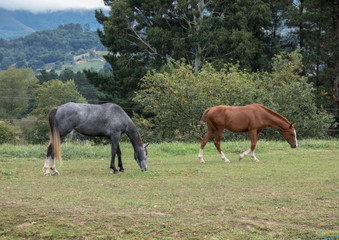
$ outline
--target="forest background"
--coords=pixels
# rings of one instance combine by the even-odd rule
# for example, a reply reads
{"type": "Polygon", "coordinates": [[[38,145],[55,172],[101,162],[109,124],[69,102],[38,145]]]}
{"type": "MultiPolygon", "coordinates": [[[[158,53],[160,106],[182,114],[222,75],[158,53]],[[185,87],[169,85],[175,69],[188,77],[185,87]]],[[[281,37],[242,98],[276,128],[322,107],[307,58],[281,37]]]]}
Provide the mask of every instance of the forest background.
{"type": "MultiPolygon", "coordinates": [[[[338,44],[338,1],[301,0],[297,1],[261,0],[254,2],[249,0],[233,1],[155,1],[103,0],[111,11],[96,10],[93,14],[102,26],[96,33],[87,26],[75,23],[59,25],[57,29],[37,31],[24,37],[10,40],[0,39],[0,142],[23,143],[45,143],[48,139],[47,113],[50,108],[69,101],[96,103],[114,102],[122,106],[133,118],[147,141],[198,140],[205,131],[196,125],[204,109],[218,104],[231,105],[242,105],[252,103],[260,103],[280,113],[291,121],[297,122],[298,136],[306,138],[338,136],[338,108],[339,95],[338,86],[339,55],[338,44]],[[73,67],[83,62],[89,63],[84,71],[75,71],[73,67]],[[91,64],[90,59],[101,61],[101,65],[91,64]]],[[[265,138],[280,138],[275,131],[270,130],[263,134],[265,138]]],[[[230,135],[226,138],[246,138],[246,135],[230,135]]]]}

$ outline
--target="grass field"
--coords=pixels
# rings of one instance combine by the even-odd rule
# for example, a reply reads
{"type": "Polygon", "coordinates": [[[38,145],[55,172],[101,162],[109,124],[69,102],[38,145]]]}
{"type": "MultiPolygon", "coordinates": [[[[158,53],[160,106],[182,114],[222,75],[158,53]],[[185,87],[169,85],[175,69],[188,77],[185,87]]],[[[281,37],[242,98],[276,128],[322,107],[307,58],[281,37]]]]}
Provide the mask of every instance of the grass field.
{"type": "Polygon", "coordinates": [[[223,163],[212,143],[207,144],[204,153],[205,164],[200,164],[198,159],[199,143],[166,143],[149,145],[148,172],[141,172],[133,157],[133,147],[128,143],[121,143],[125,172],[115,175],[109,170],[110,146],[98,146],[66,144],[62,146],[64,161],[62,165],[56,165],[61,175],[57,177],[44,177],[42,170],[46,146],[24,146],[0,145],[0,239],[7,239],[318,239],[339,236],[339,178],[339,140],[305,140],[299,142],[299,148],[292,150],[286,142],[271,142],[259,141],[256,152],[260,162],[255,164],[249,156],[238,162],[238,155],[249,147],[249,142],[238,142],[222,143],[222,149],[232,163],[223,163]]]}

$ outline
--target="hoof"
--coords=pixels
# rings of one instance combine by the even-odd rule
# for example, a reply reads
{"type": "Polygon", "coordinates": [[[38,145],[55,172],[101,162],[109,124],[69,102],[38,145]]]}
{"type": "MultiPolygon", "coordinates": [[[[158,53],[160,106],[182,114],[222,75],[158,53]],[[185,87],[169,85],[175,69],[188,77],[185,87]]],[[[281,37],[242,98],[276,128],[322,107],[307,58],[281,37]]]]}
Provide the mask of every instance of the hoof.
{"type": "Polygon", "coordinates": [[[54,176],[59,176],[60,175],[59,172],[55,172],[51,175],[54,176]]]}
{"type": "Polygon", "coordinates": [[[119,171],[117,170],[112,172],[115,174],[119,174],[119,171]]]}
{"type": "Polygon", "coordinates": [[[230,163],[230,160],[229,159],[225,159],[223,160],[227,163],[230,163]]]}
{"type": "Polygon", "coordinates": [[[200,163],[205,163],[205,161],[204,160],[200,160],[200,163]]]}
{"type": "Polygon", "coordinates": [[[44,176],[51,176],[50,173],[45,173],[44,176]]]}
{"type": "Polygon", "coordinates": [[[255,162],[259,162],[259,160],[257,159],[252,160],[255,162]]]}
{"type": "Polygon", "coordinates": [[[124,172],[124,169],[121,169],[118,171],[123,172],[124,172]]]}

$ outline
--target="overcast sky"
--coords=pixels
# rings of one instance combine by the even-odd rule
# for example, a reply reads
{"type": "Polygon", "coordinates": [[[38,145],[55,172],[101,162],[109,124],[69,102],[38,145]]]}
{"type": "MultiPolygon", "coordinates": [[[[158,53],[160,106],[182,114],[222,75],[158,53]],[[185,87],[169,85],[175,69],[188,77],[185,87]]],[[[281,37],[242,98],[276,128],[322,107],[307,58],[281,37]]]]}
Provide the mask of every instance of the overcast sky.
{"type": "Polygon", "coordinates": [[[75,9],[73,10],[82,9],[96,9],[98,8],[105,9],[105,4],[104,6],[103,0],[0,0],[0,7],[9,10],[27,10],[35,13],[38,12],[54,11],[61,10],[66,10],[75,9]]]}

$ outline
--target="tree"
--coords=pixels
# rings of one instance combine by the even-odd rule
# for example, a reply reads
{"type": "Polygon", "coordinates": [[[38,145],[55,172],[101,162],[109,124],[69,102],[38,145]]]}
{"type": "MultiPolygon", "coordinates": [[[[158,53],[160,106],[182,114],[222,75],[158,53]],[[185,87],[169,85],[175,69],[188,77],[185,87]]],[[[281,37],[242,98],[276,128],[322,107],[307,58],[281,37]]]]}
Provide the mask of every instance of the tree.
{"type": "Polygon", "coordinates": [[[34,91],[37,86],[38,80],[35,76],[33,70],[28,68],[24,69],[9,68],[8,70],[4,71],[0,71],[0,94],[1,98],[0,105],[0,119],[17,119],[22,117],[29,112],[30,112],[33,102],[31,101],[34,91]]]}
{"type": "Polygon", "coordinates": [[[339,106],[339,93],[338,89],[339,79],[338,75],[339,69],[339,18],[339,11],[338,0],[326,0],[322,1],[314,0],[298,0],[290,4],[286,13],[287,25],[294,29],[293,34],[297,41],[297,43],[303,50],[304,72],[309,78],[316,88],[318,97],[318,105],[322,105],[333,109],[333,114],[338,116],[339,106]]]}
{"type": "Polygon", "coordinates": [[[28,143],[45,143],[48,139],[48,114],[51,108],[55,107],[68,102],[75,102],[86,103],[86,100],[77,90],[73,80],[68,81],[64,83],[59,80],[54,79],[44,83],[36,90],[36,96],[35,96],[37,104],[36,108],[32,111],[31,115],[35,116],[38,120],[28,134],[28,143]]]}
{"type": "MultiPolygon", "coordinates": [[[[250,73],[245,70],[240,70],[239,65],[231,64],[220,70],[213,68],[211,64],[205,64],[199,72],[195,72],[191,66],[181,62],[172,62],[167,66],[168,72],[149,71],[142,80],[139,90],[134,100],[140,103],[144,108],[145,113],[150,117],[146,121],[142,120],[138,123],[143,127],[143,123],[157,135],[151,137],[168,140],[179,139],[199,139],[201,133],[197,127],[197,123],[206,108],[218,105],[224,105],[239,106],[254,103],[260,103],[278,112],[290,120],[297,123],[298,137],[320,137],[324,136],[333,119],[328,113],[317,111],[312,85],[308,83],[306,78],[299,75],[302,69],[301,54],[297,51],[290,54],[285,53],[275,56],[272,73],[262,72],[250,73]]],[[[276,138],[281,136],[271,129],[262,134],[269,138],[276,138]]]]}
{"type": "Polygon", "coordinates": [[[178,60],[183,58],[194,67],[195,71],[199,70],[206,61],[212,62],[214,66],[220,68],[225,63],[235,63],[239,61],[241,66],[250,69],[256,70],[268,65],[268,60],[274,55],[265,47],[272,45],[267,35],[271,32],[264,30],[270,27],[271,11],[269,1],[258,0],[255,5],[252,0],[234,1],[206,1],[202,0],[186,1],[182,0],[174,1],[109,0],[104,2],[112,7],[109,16],[105,16],[102,11],[96,11],[96,17],[99,23],[103,24],[104,31],[98,30],[99,37],[104,46],[106,46],[109,52],[105,58],[112,68],[112,80],[87,72],[86,74],[90,81],[100,81],[103,86],[105,81],[120,83],[123,91],[130,95],[136,90],[139,79],[146,73],[147,69],[158,69],[170,59],[178,60]]]}
{"type": "Polygon", "coordinates": [[[46,120],[50,109],[59,105],[69,102],[73,102],[86,103],[86,100],[77,90],[73,80],[68,81],[64,83],[59,80],[51,80],[44,83],[36,90],[36,97],[37,107],[32,111],[32,115],[37,116],[41,120],[46,120]]]}

